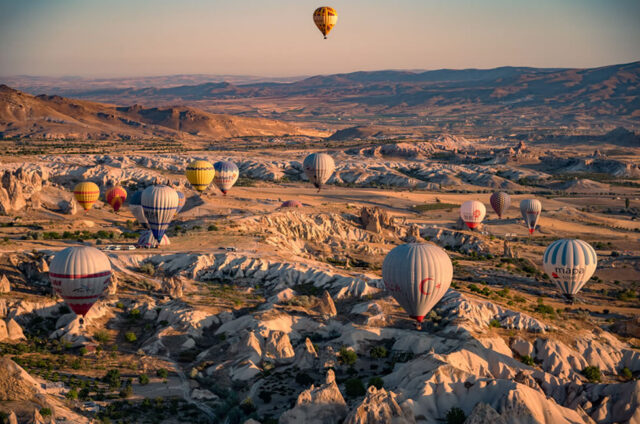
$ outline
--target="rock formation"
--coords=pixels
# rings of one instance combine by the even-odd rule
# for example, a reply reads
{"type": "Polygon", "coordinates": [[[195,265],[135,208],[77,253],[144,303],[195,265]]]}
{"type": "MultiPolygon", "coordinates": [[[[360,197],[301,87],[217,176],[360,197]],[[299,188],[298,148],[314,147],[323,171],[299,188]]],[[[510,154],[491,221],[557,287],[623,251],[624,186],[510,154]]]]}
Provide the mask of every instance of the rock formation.
{"type": "Polygon", "coordinates": [[[335,375],[333,370],[328,370],[325,384],[316,388],[314,385],[300,394],[293,409],[286,411],[279,419],[279,424],[297,424],[301,423],[312,424],[333,424],[342,421],[347,414],[348,410],[346,403],[335,381],[335,375]]]}
{"type": "Polygon", "coordinates": [[[4,273],[0,278],[0,293],[9,293],[11,290],[10,283],[8,279],[4,273]]]}
{"type": "Polygon", "coordinates": [[[344,423],[345,424],[414,424],[416,421],[411,410],[407,408],[402,409],[396,400],[396,395],[392,392],[388,392],[383,388],[378,390],[374,386],[370,386],[364,399],[361,404],[351,411],[344,423]]]}

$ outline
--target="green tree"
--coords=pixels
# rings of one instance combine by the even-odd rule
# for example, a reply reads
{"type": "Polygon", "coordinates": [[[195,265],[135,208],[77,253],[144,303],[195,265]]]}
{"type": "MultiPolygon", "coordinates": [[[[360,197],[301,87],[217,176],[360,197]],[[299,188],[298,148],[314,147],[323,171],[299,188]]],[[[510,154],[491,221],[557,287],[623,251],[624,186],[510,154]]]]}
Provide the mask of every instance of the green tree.
{"type": "Polygon", "coordinates": [[[587,366],[586,368],[582,370],[582,373],[590,382],[595,383],[600,382],[602,378],[602,374],[600,368],[596,366],[587,366]]]}
{"type": "Polygon", "coordinates": [[[160,378],[165,379],[167,379],[168,375],[168,371],[166,369],[162,368],[161,368],[156,371],[156,375],[160,378]]]}
{"type": "Polygon", "coordinates": [[[355,377],[349,379],[345,381],[345,390],[348,397],[354,397],[363,396],[366,392],[364,385],[360,379],[355,377]]]}
{"type": "Polygon", "coordinates": [[[447,424],[462,424],[466,421],[466,416],[463,410],[457,407],[453,407],[447,412],[446,416],[446,420],[447,424]]]}
{"type": "Polygon", "coordinates": [[[73,388],[65,395],[67,399],[75,400],[78,399],[79,393],[78,395],[78,391],[74,388],[73,388]]]}
{"type": "Polygon", "coordinates": [[[125,338],[127,342],[132,343],[136,341],[137,341],[137,336],[132,332],[128,332],[126,333],[125,334],[125,338]]]}
{"type": "Polygon", "coordinates": [[[142,374],[138,377],[140,385],[147,385],[149,382],[149,378],[146,374],[142,374]]]}
{"type": "Polygon", "coordinates": [[[352,366],[356,363],[357,359],[357,355],[355,351],[351,350],[344,346],[340,349],[339,354],[339,358],[341,363],[348,366],[352,366]]]}

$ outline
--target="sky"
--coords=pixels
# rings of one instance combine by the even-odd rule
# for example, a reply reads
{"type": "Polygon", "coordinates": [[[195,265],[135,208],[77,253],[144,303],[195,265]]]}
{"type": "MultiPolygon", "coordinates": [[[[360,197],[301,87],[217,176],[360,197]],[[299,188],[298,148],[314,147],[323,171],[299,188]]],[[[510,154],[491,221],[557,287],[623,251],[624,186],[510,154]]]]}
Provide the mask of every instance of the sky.
{"type": "Polygon", "coordinates": [[[328,4],[336,9],[339,16],[337,25],[325,41],[313,23],[312,12],[321,3],[301,0],[0,0],[0,76],[20,75],[106,77],[147,76],[179,74],[223,74],[273,76],[292,76],[389,69],[491,68],[501,66],[570,67],[594,67],[640,60],[640,0],[333,0],[328,4]]]}

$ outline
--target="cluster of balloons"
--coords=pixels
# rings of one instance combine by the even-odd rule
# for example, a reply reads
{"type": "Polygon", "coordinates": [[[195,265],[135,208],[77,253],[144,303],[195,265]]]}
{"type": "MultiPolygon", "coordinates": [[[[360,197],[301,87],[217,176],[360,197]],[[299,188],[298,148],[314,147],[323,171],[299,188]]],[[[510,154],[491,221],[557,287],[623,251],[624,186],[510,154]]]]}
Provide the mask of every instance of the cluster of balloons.
{"type": "MultiPolygon", "coordinates": [[[[483,220],[486,215],[486,208],[482,202],[475,200],[463,202],[460,209],[460,217],[467,226],[472,229],[476,228],[483,220]]],[[[521,213],[531,235],[536,227],[542,210],[542,206],[540,201],[536,199],[523,199],[520,204],[521,213]]],[[[490,200],[490,204],[500,219],[510,206],[511,200],[509,194],[502,192],[496,192],[491,195],[490,200]]]]}
{"type": "Polygon", "coordinates": [[[196,191],[203,192],[207,189],[212,182],[217,186],[225,196],[238,179],[239,175],[239,170],[236,164],[230,161],[219,161],[212,165],[210,162],[203,160],[196,160],[189,164],[185,173],[189,182],[196,191]]]}

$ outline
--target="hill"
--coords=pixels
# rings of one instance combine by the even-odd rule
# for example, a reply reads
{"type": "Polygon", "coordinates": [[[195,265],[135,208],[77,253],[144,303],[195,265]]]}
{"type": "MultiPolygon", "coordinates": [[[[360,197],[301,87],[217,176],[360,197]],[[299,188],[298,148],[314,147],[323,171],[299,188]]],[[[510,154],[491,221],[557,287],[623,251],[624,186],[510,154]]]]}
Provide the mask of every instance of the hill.
{"type": "Polygon", "coordinates": [[[55,95],[43,95],[33,96],[13,89],[5,85],[0,85],[0,137],[40,138],[51,139],[142,139],[158,138],[201,139],[258,136],[314,135],[313,131],[304,131],[289,123],[263,118],[242,117],[223,114],[214,114],[190,107],[159,107],[147,108],[137,105],[124,107],[66,98],[55,95]]]}

